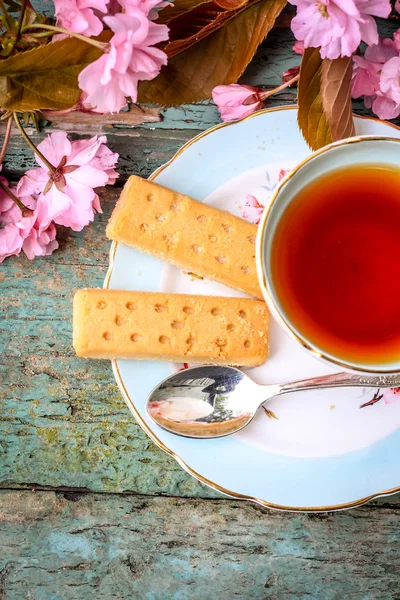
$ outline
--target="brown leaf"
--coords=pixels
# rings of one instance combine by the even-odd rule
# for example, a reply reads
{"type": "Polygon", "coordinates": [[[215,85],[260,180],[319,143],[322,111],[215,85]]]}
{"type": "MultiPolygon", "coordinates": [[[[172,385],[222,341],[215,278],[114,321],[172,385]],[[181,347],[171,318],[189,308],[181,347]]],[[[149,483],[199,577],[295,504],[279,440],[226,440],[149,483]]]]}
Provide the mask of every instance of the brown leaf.
{"type": "Polygon", "coordinates": [[[78,84],[78,75],[82,69],[101,55],[101,50],[75,38],[68,38],[55,41],[35,49],[19,53],[0,62],[0,95],[2,107],[10,110],[23,112],[41,109],[68,109],[76,103],[81,93],[78,84]]]}
{"type": "Polygon", "coordinates": [[[333,60],[325,59],[322,62],[321,90],[324,111],[329,124],[332,140],[335,141],[349,137],[355,134],[354,123],[352,114],[351,91],[351,82],[353,66],[352,57],[346,57],[333,60]]]}
{"type": "MultiPolygon", "coordinates": [[[[228,10],[220,5],[220,0],[215,0],[202,4],[189,11],[182,14],[169,22],[169,42],[164,46],[164,50],[170,58],[190,47],[222,27],[229,21],[245,10],[252,4],[259,0],[254,0],[246,1],[240,6],[228,10]]],[[[232,0],[232,7],[234,4],[234,0],[232,0]]],[[[227,0],[227,4],[231,1],[227,0]]]]}
{"type": "Polygon", "coordinates": [[[222,8],[226,9],[227,10],[235,10],[244,6],[249,3],[249,0],[215,0],[218,5],[222,8]]]}
{"type": "Polygon", "coordinates": [[[210,0],[175,0],[172,4],[164,8],[159,12],[159,16],[156,23],[168,24],[173,19],[193,9],[200,5],[208,2],[210,0]]]}
{"type": "Polygon", "coordinates": [[[298,87],[298,123],[305,140],[312,150],[316,150],[327,144],[332,142],[332,138],[327,117],[324,111],[321,90],[322,63],[319,48],[307,48],[302,57],[298,87]]]}
{"type": "Polygon", "coordinates": [[[261,0],[235,16],[219,29],[208,35],[187,49],[172,57],[167,66],[162,68],[160,75],[152,81],[141,83],[139,90],[139,101],[144,102],[151,102],[168,106],[199,101],[210,97],[212,90],[216,85],[236,82],[254,55],[258,46],[273,26],[276,18],[286,4],[286,0],[261,0]]]}

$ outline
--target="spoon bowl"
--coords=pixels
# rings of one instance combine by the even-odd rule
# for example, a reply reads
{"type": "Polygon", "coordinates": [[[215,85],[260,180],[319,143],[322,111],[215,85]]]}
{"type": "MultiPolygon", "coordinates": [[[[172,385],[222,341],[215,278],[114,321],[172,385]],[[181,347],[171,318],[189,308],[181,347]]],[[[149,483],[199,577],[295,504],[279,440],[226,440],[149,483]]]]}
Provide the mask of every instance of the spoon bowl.
{"type": "Polygon", "coordinates": [[[250,423],[260,406],[269,399],[278,395],[296,391],[349,386],[374,387],[400,387],[400,374],[372,376],[349,373],[340,373],[282,384],[262,385],[257,384],[243,372],[234,367],[209,365],[186,369],[170,376],[160,383],[150,394],[146,403],[147,414],[156,424],[172,433],[191,438],[214,438],[228,435],[240,430],[250,423]]]}

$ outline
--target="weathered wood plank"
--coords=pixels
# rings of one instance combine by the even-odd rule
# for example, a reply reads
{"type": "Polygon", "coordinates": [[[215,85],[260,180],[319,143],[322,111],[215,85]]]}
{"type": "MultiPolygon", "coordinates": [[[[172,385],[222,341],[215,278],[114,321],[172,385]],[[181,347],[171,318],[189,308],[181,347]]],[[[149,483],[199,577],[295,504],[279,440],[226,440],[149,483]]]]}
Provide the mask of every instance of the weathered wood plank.
{"type": "Polygon", "coordinates": [[[142,494],[164,494],[189,497],[222,497],[217,493],[198,483],[183,471],[174,460],[158,449],[137,426],[118,390],[108,361],[91,361],[75,357],[72,345],[71,302],[75,288],[101,286],[107,269],[109,244],[104,234],[105,226],[119,192],[111,187],[102,193],[103,214],[96,217],[95,222],[80,233],[62,231],[62,248],[49,257],[31,262],[22,257],[6,259],[0,269],[1,300],[0,305],[0,488],[30,486],[83,488],[97,491],[134,492],[142,494]]]}
{"type": "MultiPolygon", "coordinates": [[[[176,463],[153,446],[133,421],[118,392],[108,363],[90,363],[74,357],[71,345],[71,299],[75,287],[101,285],[108,262],[108,244],[104,235],[105,224],[118,192],[111,190],[102,193],[104,212],[83,233],[61,232],[61,249],[51,257],[30,262],[23,258],[10,258],[1,265],[0,276],[1,295],[0,360],[0,476],[2,486],[22,486],[30,483],[42,486],[64,486],[87,488],[94,490],[133,491],[145,494],[161,493],[186,496],[213,497],[219,496],[197,483],[184,473],[176,463]]],[[[171,157],[181,145],[200,130],[219,121],[218,112],[210,102],[200,105],[167,110],[167,116],[159,129],[113,127],[108,135],[110,146],[121,154],[119,186],[131,172],[147,177],[152,171],[171,157]],[[161,129],[169,124],[174,130],[161,129]]],[[[279,30],[268,37],[246,75],[248,82],[275,86],[279,81],[281,71],[290,64],[297,64],[298,58],[291,51],[291,32],[279,30]]],[[[14,178],[35,164],[31,153],[18,136],[13,136],[5,166],[14,178]]],[[[290,91],[272,100],[271,104],[293,101],[295,91],[290,91]]],[[[93,135],[92,126],[81,123],[76,130],[81,135],[93,135]]],[[[41,136],[32,134],[37,144],[43,135],[55,129],[46,128],[41,136]]]]}
{"type": "Polygon", "coordinates": [[[129,111],[122,111],[116,114],[100,114],[76,111],[70,112],[60,111],[58,114],[51,111],[44,111],[38,114],[41,121],[48,121],[52,123],[53,128],[62,129],[66,131],[75,131],[83,129],[94,134],[103,132],[111,127],[121,125],[127,127],[134,127],[146,123],[155,123],[161,120],[160,109],[152,107],[132,105],[129,111]]]}
{"type": "Polygon", "coordinates": [[[399,598],[398,585],[399,526],[398,511],[390,508],[362,508],[346,513],[310,516],[268,512],[250,504],[231,501],[199,501],[129,496],[10,491],[0,493],[0,599],[7,600],[30,598],[34,600],[84,600],[138,599],[210,600],[215,598],[257,600],[299,600],[305,598],[320,600],[394,600],[399,598]]]}
{"type": "MultiPolygon", "coordinates": [[[[119,185],[123,183],[130,174],[135,173],[147,178],[152,172],[162,164],[168,161],[179,148],[196,134],[197,130],[176,130],[168,131],[160,129],[152,131],[140,128],[131,129],[127,132],[113,128],[107,135],[107,142],[111,149],[120,154],[117,170],[120,174],[119,185]]],[[[11,138],[4,164],[3,173],[13,178],[18,178],[29,168],[37,166],[32,152],[17,133],[11,138]]],[[[26,130],[35,144],[40,143],[44,136],[54,130],[45,127],[41,134],[37,134],[31,127],[26,130]]],[[[86,136],[93,135],[93,131],[83,126],[79,130],[79,135],[86,136]]]]}
{"type": "Polygon", "coordinates": [[[156,448],[134,422],[114,382],[109,361],[88,361],[76,358],[72,348],[71,302],[74,290],[80,287],[102,285],[108,262],[109,243],[104,235],[105,225],[119,192],[111,188],[102,194],[103,214],[81,233],[65,232],[61,250],[43,260],[29,261],[21,257],[8,259],[2,264],[0,273],[1,301],[0,353],[0,485],[4,487],[28,484],[47,486],[69,486],[96,490],[131,491],[153,494],[162,493],[186,496],[218,496],[185,474],[175,461],[156,448]]]}

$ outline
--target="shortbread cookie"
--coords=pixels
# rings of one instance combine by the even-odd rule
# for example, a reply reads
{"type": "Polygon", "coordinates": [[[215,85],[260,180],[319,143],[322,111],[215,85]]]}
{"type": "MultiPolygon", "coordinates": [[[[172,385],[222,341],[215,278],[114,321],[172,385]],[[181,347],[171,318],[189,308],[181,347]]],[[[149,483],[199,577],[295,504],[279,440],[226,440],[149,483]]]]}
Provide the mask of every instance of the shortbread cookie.
{"type": "Polygon", "coordinates": [[[262,298],[256,272],[255,249],[257,226],[226,212],[216,209],[178,193],[136,176],[131,176],[125,186],[107,226],[106,234],[109,238],[153,255],[194,273],[222,283],[256,298],[262,298]]]}
{"type": "Polygon", "coordinates": [[[98,289],[86,289],[77,292],[74,299],[73,332],[73,343],[76,353],[80,356],[95,358],[149,359],[180,362],[224,364],[254,366],[262,364],[268,356],[268,336],[269,314],[265,303],[251,299],[197,296],[98,289]]]}

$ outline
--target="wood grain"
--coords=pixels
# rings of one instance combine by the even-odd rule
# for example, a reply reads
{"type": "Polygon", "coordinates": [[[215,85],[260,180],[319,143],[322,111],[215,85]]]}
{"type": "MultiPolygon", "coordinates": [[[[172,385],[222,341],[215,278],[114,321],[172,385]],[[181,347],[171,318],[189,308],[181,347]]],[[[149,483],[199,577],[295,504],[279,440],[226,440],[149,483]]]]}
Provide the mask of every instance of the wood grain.
{"type": "MultiPolygon", "coordinates": [[[[400,494],[342,514],[312,515],[273,513],[249,504],[227,500],[194,480],[150,441],[133,420],[118,391],[108,362],[90,362],[75,357],[71,345],[71,300],[75,288],[101,285],[107,268],[109,243],[104,236],[105,224],[119,194],[118,188],[131,172],[145,177],[169,159],[181,145],[200,131],[219,122],[218,109],[209,101],[199,104],[156,110],[163,120],[136,126],[114,118],[101,123],[111,147],[121,154],[119,169],[121,176],[116,187],[101,191],[103,214],[81,233],[60,230],[60,250],[45,259],[8,258],[0,266],[0,487],[5,488],[0,494],[0,600],[108,600],[112,599],[179,600],[238,599],[254,600],[399,600],[398,577],[400,494]],[[58,491],[36,492],[12,490],[31,487],[58,491]]],[[[279,85],[282,72],[300,61],[292,51],[293,37],[289,30],[272,31],[245,73],[243,81],[268,88],[279,85]]],[[[30,151],[14,135],[6,161],[7,175],[14,179],[35,163],[30,151]]],[[[93,135],[93,124],[85,121],[68,125],[72,137],[93,135]]],[[[297,90],[291,90],[270,100],[269,106],[293,103],[297,90]]],[[[66,124],[54,119],[34,141],[66,124]]],[[[388,35],[397,25],[380,21],[381,33],[388,35]]],[[[367,113],[360,100],[352,104],[358,112],[367,113]]],[[[39,5],[49,11],[53,4],[39,5]]]]}
{"type": "Polygon", "coordinates": [[[0,494],[0,597],[6,600],[28,598],[34,600],[168,600],[212,600],[216,598],[247,600],[299,600],[307,598],[318,600],[398,600],[398,510],[386,506],[360,509],[336,514],[308,515],[268,512],[256,506],[235,501],[191,500],[134,496],[9,491],[0,494]]]}
{"type": "Polygon", "coordinates": [[[99,215],[93,224],[80,233],[62,231],[61,249],[46,259],[31,262],[22,257],[4,261],[0,272],[1,300],[0,310],[1,318],[0,345],[3,351],[0,361],[0,487],[32,485],[120,491],[130,490],[141,493],[163,493],[186,496],[218,496],[186,475],[176,463],[153,445],[135,423],[118,390],[108,361],[92,361],[76,358],[72,346],[72,296],[77,288],[101,286],[107,269],[109,244],[105,236],[105,224],[120,192],[111,187],[102,194],[103,215],[99,215]]]}

